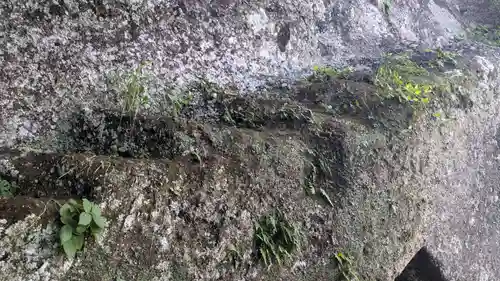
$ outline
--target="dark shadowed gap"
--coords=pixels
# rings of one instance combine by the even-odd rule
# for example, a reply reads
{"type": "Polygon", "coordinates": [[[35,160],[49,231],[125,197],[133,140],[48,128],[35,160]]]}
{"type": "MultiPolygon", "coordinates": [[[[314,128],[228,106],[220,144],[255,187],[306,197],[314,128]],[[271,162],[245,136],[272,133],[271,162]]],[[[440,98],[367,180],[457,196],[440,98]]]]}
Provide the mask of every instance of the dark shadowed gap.
{"type": "Polygon", "coordinates": [[[402,272],[394,281],[447,281],[443,276],[440,270],[437,261],[429,253],[425,247],[422,247],[412,259],[402,272]]]}

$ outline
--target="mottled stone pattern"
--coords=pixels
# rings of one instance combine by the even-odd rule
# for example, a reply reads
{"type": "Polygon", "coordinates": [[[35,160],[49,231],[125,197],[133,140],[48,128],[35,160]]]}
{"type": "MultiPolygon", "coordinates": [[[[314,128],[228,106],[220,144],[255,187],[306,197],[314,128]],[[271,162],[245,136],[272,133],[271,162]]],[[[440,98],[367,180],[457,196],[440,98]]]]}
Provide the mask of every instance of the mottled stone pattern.
{"type": "Polygon", "coordinates": [[[336,280],[341,270],[332,258],[336,252],[350,253],[355,259],[356,271],[363,280],[393,280],[422,247],[439,260],[440,271],[447,280],[498,280],[497,233],[497,130],[500,120],[498,97],[498,48],[470,41],[456,42],[475,22],[486,23],[482,16],[496,12],[495,3],[475,5],[469,1],[412,1],[324,0],[303,1],[181,0],[44,0],[12,0],[0,2],[0,177],[19,186],[14,198],[0,198],[0,280],[174,281],[201,280],[336,280]],[[417,114],[416,107],[381,98],[373,81],[373,72],[386,53],[442,47],[460,58],[462,67],[439,72],[437,76],[454,82],[444,101],[417,114]],[[86,196],[99,204],[110,223],[101,239],[86,242],[86,249],[73,260],[65,259],[58,242],[57,202],[86,196]],[[286,265],[267,268],[258,260],[253,237],[255,222],[278,208],[302,228],[305,242],[286,265]],[[353,67],[360,76],[311,82],[306,77],[315,66],[353,67]],[[145,66],[141,74],[142,102],[134,113],[124,110],[128,80],[139,65],[145,66]],[[364,96],[361,110],[351,103],[364,96]]]}
{"type": "Polygon", "coordinates": [[[1,23],[1,60],[0,91],[2,111],[0,145],[12,145],[19,140],[30,140],[58,125],[65,112],[60,109],[106,103],[115,107],[117,102],[109,81],[113,74],[130,71],[142,62],[150,61],[147,73],[151,77],[147,94],[161,100],[167,88],[180,87],[199,77],[204,77],[221,85],[229,84],[253,91],[270,82],[275,83],[275,76],[292,79],[310,71],[313,65],[331,64],[347,65],[349,60],[358,61],[379,56],[382,52],[410,42],[425,42],[429,45],[445,41],[457,33],[457,22],[441,21],[443,10],[436,16],[424,6],[414,3],[394,5],[389,17],[380,12],[377,5],[367,1],[278,1],[246,2],[233,0],[215,1],[46,1],[6,1],[0,5],[1,23]]]}

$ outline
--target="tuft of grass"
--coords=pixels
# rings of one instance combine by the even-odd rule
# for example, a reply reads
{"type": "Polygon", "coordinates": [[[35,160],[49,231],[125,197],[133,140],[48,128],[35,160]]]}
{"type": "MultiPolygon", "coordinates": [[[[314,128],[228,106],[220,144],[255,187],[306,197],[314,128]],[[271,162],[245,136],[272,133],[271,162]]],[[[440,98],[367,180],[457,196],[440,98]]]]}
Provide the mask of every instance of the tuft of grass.
{"type": "Polygon", "coordinates": [[[333,256],[337,265],[340,273],[339,278],[340,281],[358,281],[360,280],[354,266],[354,259],[350,256],[341,252],[338,253],[333,256]]]}
{"type": "Polygon", "coordinates": [[[0,178],[0,197],[10,197],[14,196],[16,189],[17,191],[17,186],[14,184],[12,184],[9,182],[0,178]]]}
{"type": "Polygon", "coordinates": [[[123,101],[123,112],[126,113],[135,115],[138,111],[140,107],[145,105],[149,103],[149,98],[146,92],[146,82],[147,78],[143,71],[145,66],[147,65],[147,62],[142,62],[137,68],[130,72],[125,74],[121,78],[120,76],[121,81],[119,81],[118,89],[121,93],[123,101]]]}
{"type": "Polygon", "coordinates": [[[230,244],[226,250],[226,254],[225,261],[230,264],[233,268],[237,269],[241,266],[243,258],[243,251],[240,246],[236,246],[232,244],[230,244]]]}
{"type": "Polygon", "coordinates": [[[405,55],[388,58],[388,60],[377,69],[374,80],[375,84],[378,88],[378,94],[382,97],[388,99],[397,99],[401,102],[407,103],[413,106],[423,106],[429,103],[436,86],[429,82],[430,73],[423,67],[412,61],[405,55]]]}
{"type": "Polygon", "coordinates": [[[470,33],[474,39],[487,44],[494,46],[500,46],[500,26],[495,26],[479,25],[469,31],[469,35],[470,33]]]}
{"type": "Polygon", "coordinates": [[[274,264],[282,265],[285,262],[292,260],[294,253],[301,247],[303,240],[303,235],[299,226],[296,224],[289,221],[284,213],[280,211],[274,211],[274,212],[263,217],[254,225],[254,240],[258,258],[265,264],[268,268],[274,264]]]}
{"type": "Polygon", "coordinates": [[[319,81],[328,80],[333,78],[340,79],[345,79],[353,72],[352,68],[348,67],[343,69],[338,69],[328,66],[314,66],[313,69],[313,74],[307,79],[310,81],[319,81]]]}
{"type": "MultiPolygon", "coordinates": [[[[318,195],[326,202],[332,207],[334,207],[333,201],[330,198],[328,194],[323,188],[319,187],[316,186],[316,176],[318,172],[316,165],[309,161],[306,162],[307,166],[309,170],[304,180],[304,188],[307,195],[312,196],[318,195]]],[[[330,170],[327,165],[326,165],[319,160],[320,164],[320,166],[324,167],[326,170],[330,170]]],[[[315,152],[308,152],[312,155],[315,155],[315,152]]],[[[331,171],[328,172],[331,173],[331,171]]]]}
{"type": "Polygon", "coordinates": [[[392,6],[392,0],[377,0],[377,4],[379,9],[386,15],[388,15],[392,6]]]}

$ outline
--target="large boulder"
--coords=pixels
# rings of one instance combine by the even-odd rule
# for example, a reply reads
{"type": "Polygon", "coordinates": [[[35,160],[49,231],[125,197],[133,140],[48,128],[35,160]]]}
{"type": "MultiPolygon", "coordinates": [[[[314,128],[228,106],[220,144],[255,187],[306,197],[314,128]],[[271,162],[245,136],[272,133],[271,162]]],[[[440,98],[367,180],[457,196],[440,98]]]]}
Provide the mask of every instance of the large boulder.
{"type": "Polygon", "coordinates": [[[495,4],[442,1],[315,1],[273,1],[248,3],[240,1],[12,1],[0,5],[2,42],[0,98],[0,280],[331,280],[339,279],[388,280],[407,280],[449,280],[496,280],[500,273],[495,267],[497,243],[497,128],[499,119],[496,29],[473,24],[490,22],[481,16],[497,12],[495,4]],[[61,248],[59,207],[70,199],[86,198],[98,204],[109,223],[97,241],[87,237],[83,251],[68,259],[61,248]],[[439,274],[430,277],[419,269],[429,263],[439,274]],[[464,34],[482,43],[463,38],[464,34]]]}

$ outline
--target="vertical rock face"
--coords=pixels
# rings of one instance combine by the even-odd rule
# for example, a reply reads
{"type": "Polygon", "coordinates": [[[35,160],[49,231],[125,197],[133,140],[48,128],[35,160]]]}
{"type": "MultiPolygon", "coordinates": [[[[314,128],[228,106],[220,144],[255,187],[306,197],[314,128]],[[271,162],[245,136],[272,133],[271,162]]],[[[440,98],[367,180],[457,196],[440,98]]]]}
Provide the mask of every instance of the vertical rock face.
{"type": "MultiPolygon", "coordinates": [[[[240,1],[235,0],[191,1],[117,1],[49,0],[45,1],[3,1],[0,10],[0,280],[329,280],[358,276],[360,280],[394,280],[418,251],[434,258],[425,260],[446,280],[498,280],[496,207],[498,199],[497,175],[498,79],[498,30],[474,25],[496,23],[484,16],[498,13],[496,3],[459,1],[240,1]],[[70,199],[87,198],[99,204],[109,223],[98,240],[86,239],[84,250],[73,259],[64,258],[59,241],[59,205],[70,199]],[[393,67],[389,53],[399,53],[393,67]]],[[[416,266],[410,266],[397,280],[425,279],[416,266]]]]}
{"type": "Polygon", "coordinates": [[[378,57],[385,51],[403,50],[408,43],[421,44],[429,47],[442,45],[463,31],[461,25],[448,10],[431,1],[428,5],[415,1],[399,5],[396,1],[386,13],[381,12],[377,4],[364,1],[251,2],[233,1],[67,1],[12,1],[1,4],[2,65],[0,79],[2,114],[2,130],[1,145],[12,145],[18,140],[29,140],[59,123],[62,108],[107,103],[110,107],[115,103],[113,77],[137,67],[140,63],[149,62],[146,73],[149,79],[148,94],[159,100],[167,90],[181,86],[202,76],[221,85],[233,85],[254,91],[271,82],[281,84],[275,79],[294,79],[307,73],[314,65],[331,64],[342,66],[359,63],[364,64],[370,59],[378,57]]]}

